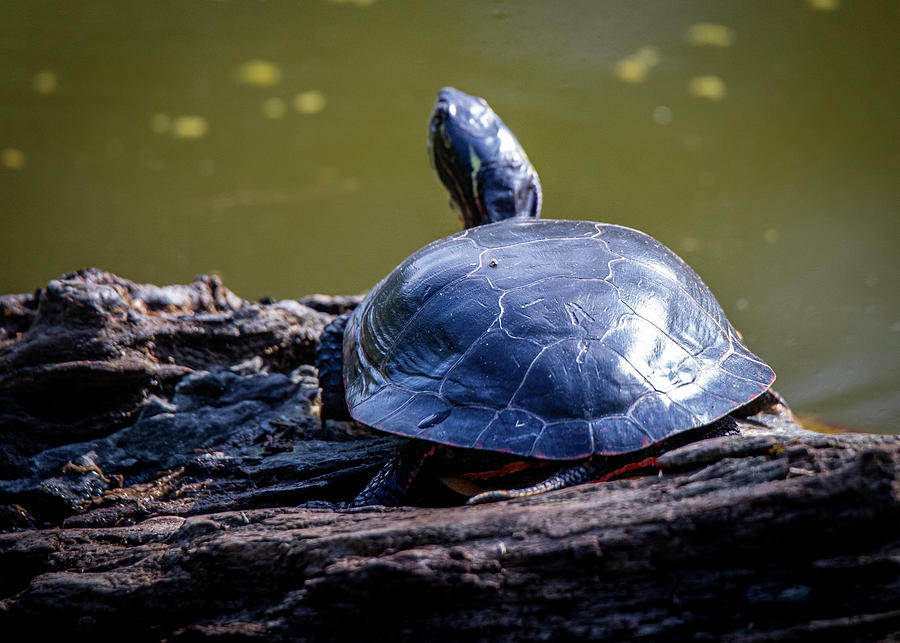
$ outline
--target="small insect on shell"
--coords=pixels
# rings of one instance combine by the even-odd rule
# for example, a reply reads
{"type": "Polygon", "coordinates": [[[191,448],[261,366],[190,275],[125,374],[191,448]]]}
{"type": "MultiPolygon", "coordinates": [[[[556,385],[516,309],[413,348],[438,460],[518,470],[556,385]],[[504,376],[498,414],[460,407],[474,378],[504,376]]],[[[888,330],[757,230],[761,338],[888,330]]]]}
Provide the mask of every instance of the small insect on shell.
{"type": "Polygon", "coordinates": [[[491,267],[495,267],[498,265],[498,261],[495,259],[491,259],[489,262],[489,266],[491,267]]]}

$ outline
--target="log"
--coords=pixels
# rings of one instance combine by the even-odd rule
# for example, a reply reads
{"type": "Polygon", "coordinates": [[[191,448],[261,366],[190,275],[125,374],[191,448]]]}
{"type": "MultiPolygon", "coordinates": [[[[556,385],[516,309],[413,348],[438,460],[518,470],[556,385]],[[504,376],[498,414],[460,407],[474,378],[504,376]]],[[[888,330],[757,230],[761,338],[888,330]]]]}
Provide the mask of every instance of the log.
{"type": "Polygon", "coordinates": [[[142,286],[97,270],[66,275],[33,294],[0,297],[0,620],[3,632],[144,640],[446,640],[882,640],[900,636],[900,436],[814,433],[799,427],[785,404],[774,404],[741,422],[741,434],[690,444],[660,456],[655,474],[582,486],[521,500],[465,507],[425,485],[414,499],[420,507],[336,509],[332,502],[351,499],[401,441],[345,422],[319,422],[313,356],[317,336],[331,315],[352,308],[359,298],[245,302],[207,276],[188,286],[142,286]]]}

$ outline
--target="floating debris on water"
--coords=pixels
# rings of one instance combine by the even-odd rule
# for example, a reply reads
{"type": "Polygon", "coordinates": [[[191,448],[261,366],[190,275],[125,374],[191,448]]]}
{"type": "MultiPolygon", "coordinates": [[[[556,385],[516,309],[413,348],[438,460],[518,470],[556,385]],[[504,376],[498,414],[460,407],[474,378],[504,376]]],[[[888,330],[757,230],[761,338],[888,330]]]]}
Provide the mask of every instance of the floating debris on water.
{"type": "Polygon", "coordinates": [[[157,134],[162,134],[171,133],[175,138],[186,139],[194,139],[204,137],[208,131],[209,127],[207,120],[204,117],[195,115],[180,115],[173,118],[166,113],[162,112],[157,112],[150,118],[150,126],[152,131],[157,134]]]}
{"type": "Polygon", "coordinates": [[[262,112],[265,117],[271,119],[278,119],[283,117],[287,111],[287,104],[285,100],[281,98],[274,97],[265,100],[262,104],[262,112]]]}
{"type": "Polygon", "coordinates": [[[193,115],[182,115],[176,117],[172,123],[172,133],[176,138],[187,139],[195,139],[205,136],[208,130],[208,122],[204,117],[193,115]]]}
{"type": "Polygon", "coordinates": [[[691,95],[695,97],[715,101],[723,100],[727,94],[725,83],[721,78],[715,75],[706,75],[692,78],[689,82],[688,90],[691,95]]]}
{"type": "Polygon", "coordinates": [[[692,132],[693,133],[688,133],[683,137],[682,142],[684,147],[689,150],[694,151],[701,149],[704,143],[703,140],[699,134],[692,132]]]}
{"type": "Polygon", "coordinates": [[[339,5],[350,5],[365,8],[374,5],[377,0],[328,0],[328,4],[339,5]]]}
{"type": "Polygon", "coordinates": [[[841,0],[806,0],[808,6],[815,10],[822,11],[834,11],[840,8],[841,0]]]}
{"type": "Polygon", "coordinates": [[[688,236],[683,238],[680,245],[682,250],[686,252],[694,252],[700,249],[701,244],[698,238],[688,236]]]}
{"type": "Polygon", "coordinates": [[[618,61],[615,66],[615,72],[619,79],[631,83],[640,83],[644,81],[650,69],[660,63],[660,55],[658,49],[652,46],[643,46],[636,53],[623,59],[618,61]]]}
{"type": "Polygon", "coordinates": [[[725,25],[709,23],[698,23],[689,27],[686,33],[686,40],[691,44],[697,46],[708,46],[724,48],[732,46],[736,39],[735,31],[731,28],[725,25]]]}
{"type": "Polygon", "coordinates": [[[27,162],[25,154],[22,150],[15,148],[5,148],[0,151],[0,165],[6,168],[17,170],[22,169],[26,166],[27,162]]]}
{"type": "Polygon", "coordinates": [[[639,60],[649,67],[655,66],[659,64],[661,58],[658,49],[653,46],[644,46],[639,49],[634,56],[638,60],[639,60]]]}
{"type": "Polygon", "coordinates": [[[770,244],[775,244],[778,240],[779,234],[777,230],[773,228],[769,228],[764,231],[763,237],[766,242],[770,244]]]}
{"type": "Polygon", "coordinates": [[[151,117],[150,124],[151,129],[154,133],[161,134],[166,133],[169,129],[171,125],[171,119],[167,113],[157,112],[151,117]]]}
{"type": "Polygon", "coordinates": [[[297,94],[293,101],[294,109],[298,112],[305,115],[315,114],[323,111],[326,105],[326,99],[323,93],[317,90],[312,90],[297,94]]]}
{"type": "Polygon", "coordinates": [[[735,303],[736,309],[740,312],[746,311],[749,306],[749,301],[745,298],[739,298],[735,303]]]}
{"type": "Polygon", "coordinates": [[[620,60],[616,64],[615,71],[620,80],[632,83],[640,83],[645,80],[647,73],[646,65],[631,57],[620,60]]]}
{"type": "Polygon", "coordinates": [[[35,75],[33,79],[33,85],[34,91],[40,94],[51,94],[55,92],[58,87],[58,80],[56,75],[54,72],[47,70],[42,70],[35,75]]]}
{"type": "Polygon", "coordinates": [[[673,112],[669,107],[662,105],[655,108],[653,112],[653,119],[657,124],[664,125],[668,125],[673,120],[673,112]]]}
{"type": "Polygon", "coordinates": [[[261,87],[267,87],[275,85],[280,82],[282,75],[281,69],[275,63],[261,59],[253,59],[245,62],[238,66],[236,73],[236,77],[239,83],[261,87]]]}

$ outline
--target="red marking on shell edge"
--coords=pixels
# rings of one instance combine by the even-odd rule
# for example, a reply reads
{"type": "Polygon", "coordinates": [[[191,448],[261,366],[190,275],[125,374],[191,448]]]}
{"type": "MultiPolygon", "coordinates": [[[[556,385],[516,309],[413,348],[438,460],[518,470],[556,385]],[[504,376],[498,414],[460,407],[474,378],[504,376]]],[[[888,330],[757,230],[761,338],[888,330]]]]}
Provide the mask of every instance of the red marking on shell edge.
{"type": "MultiPolygon", "coordinates": [[[[405,488],[409,489],[413,481],[416,477],[419,471],[417,469],[411,472],[407,480],[405,488]]],[[[422,456],[422,461],[433,455],[437,451],[437,446],[433,446],[426,452],[422,456]]]]}
{"type": "Polygon", "coordinates": [[[532,468],[548,467],[550,463],[545,461],[541,462],[521,462],[513,462],[503,466],[499,469],[489,471],[464,473],[461,477],[472,480],[485,480],[496,477],[507,475],[532,468]]]}
{"type": "Polygon", "coordinates": [[[604,475],[594,481],[594,483],[605,482],[623,474],[637,470],[647,468],[658,468],[658,465],[656,457],[648,457],[643,460],[626,464],[622,467],[604,475]]]}
{"type": "Polygon", "coordinates": [[[762,395],[770,390],[772,384],[775,380],[774,372],[771,381],[770,379],[769,385],[763,388],[761,392],[750,396],[747,401],[751,401],[762,395]]]}

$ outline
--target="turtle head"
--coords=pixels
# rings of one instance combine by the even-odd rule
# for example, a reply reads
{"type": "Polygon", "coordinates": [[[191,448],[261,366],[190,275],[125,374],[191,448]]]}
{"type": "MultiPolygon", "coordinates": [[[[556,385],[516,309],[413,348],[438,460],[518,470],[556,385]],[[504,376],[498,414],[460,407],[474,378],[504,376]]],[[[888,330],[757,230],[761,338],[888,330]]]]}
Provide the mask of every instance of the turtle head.
{"type": "Polygon", "coordinates": [[[541,190],[538,176],[517,139],[482,98],[468,95],[451,87],[445,87],[440,91],[431,116],[428,139],[429,155],[433,167],[450,195],[451,204],[467,228],[515,217],[539,217],[541,205],[541,190]]]}

